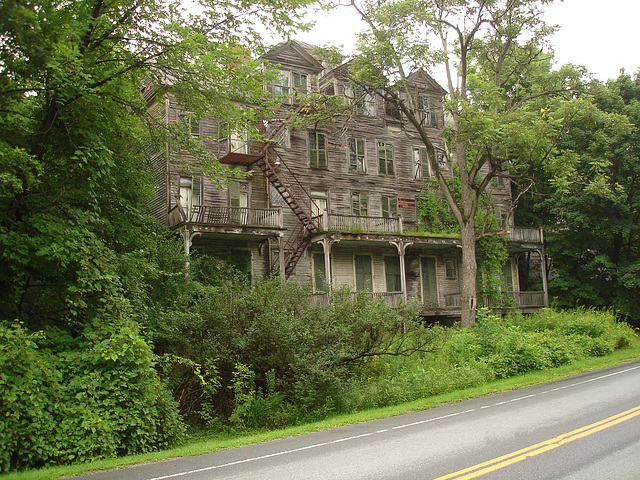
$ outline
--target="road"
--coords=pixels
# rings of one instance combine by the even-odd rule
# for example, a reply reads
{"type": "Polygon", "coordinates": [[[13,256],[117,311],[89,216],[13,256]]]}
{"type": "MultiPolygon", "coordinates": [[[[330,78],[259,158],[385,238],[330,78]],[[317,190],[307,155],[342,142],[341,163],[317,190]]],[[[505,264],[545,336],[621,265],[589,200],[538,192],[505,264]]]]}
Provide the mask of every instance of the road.
{"type": "Polygon", "coordinates": [[[640,360],[618,366],[572,377],[558,381],[379,420],[187,458],[178,459],[78,477],[84,480],[150,480],[255,479],[268,480],[305,479],[422,479],[499,479],[640,480],[640,360]]]}

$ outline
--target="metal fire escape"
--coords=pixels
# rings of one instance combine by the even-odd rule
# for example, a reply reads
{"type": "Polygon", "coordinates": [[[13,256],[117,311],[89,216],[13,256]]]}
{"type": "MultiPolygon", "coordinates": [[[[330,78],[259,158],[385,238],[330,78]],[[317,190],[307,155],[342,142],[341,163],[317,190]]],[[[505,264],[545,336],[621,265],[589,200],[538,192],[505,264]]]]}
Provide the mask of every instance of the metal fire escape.
{"type": "Polygon", "coordinates": [[[277,256],[271,264],[271,272],[277,272],[280,267],[280,262],[284,260],[284,269],[285,277],[289,278],[310,242],[310,234],[319,231],[318,225],[312,214],[314,202],[309,194],[273,147],[273,142],[278,139],[286,129],[286,125],[282,122],[277,127],[267,122],[262,122],[267,140],[260,153],[260,157],[255,163],[265,175],[268,180],[300,222],[300,226],[292,231],[282,247],[283,257],[277,256]]]}

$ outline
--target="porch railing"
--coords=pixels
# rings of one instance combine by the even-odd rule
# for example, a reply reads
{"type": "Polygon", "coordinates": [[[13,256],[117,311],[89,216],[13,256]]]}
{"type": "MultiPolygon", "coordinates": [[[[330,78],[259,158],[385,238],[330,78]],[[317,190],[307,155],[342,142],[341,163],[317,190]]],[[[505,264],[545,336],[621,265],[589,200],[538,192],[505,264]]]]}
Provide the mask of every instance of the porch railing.
{"type": "Polygon", "coordinates": [[[169,225],[173,226],[183,223],[188,223],[201,225],[224,226],[244,226],[274,228],[283,228],[283,216],[282,209],[235,207],[196,205],[192,206],[189,216],[185,211],[183,207],[178,203],[169,213],[169,225]]]}
{"type": "Polygon", "coordinates": [[[346,233],[391,233],[398,234],[403,232],[402,218],[386,217],[377,217],[334,214],[329,214],[325,212],[320,218],[320,228],[324,231],[334,231],[346,233]]]}
{"type": "MultiPolygon", "coordinates": [[[[495,306],[501,306],[505,307],[514,306],[519,308],[536,307],[545,307],[545,296],[543,291],[524,291],[522,292],[503,292],[504,299],[496,302],[495,306]]],[[[444,307],[461,307],[460,293],[444,295],[444,307]]],[[[489,301],[488,299],[482,299],[482,294],[478,294],[480,301],[489,306],[494,305],[494,303],[489,301]]]]}
{"type": "MultiPolygon", "coordinates": [[[[368,292],[373,298],[381,298],[392,307],[395,308],[399,307],[403,300],[403,296],[402,292],[368,292]]],[[[328,292],[317,292],[312,295],[311,302],[313,306],[320,307],[328,306],[330,300],[328,292]]],[[[352,293],[351,296],[355,298],[356,293],[352,293]]]]}

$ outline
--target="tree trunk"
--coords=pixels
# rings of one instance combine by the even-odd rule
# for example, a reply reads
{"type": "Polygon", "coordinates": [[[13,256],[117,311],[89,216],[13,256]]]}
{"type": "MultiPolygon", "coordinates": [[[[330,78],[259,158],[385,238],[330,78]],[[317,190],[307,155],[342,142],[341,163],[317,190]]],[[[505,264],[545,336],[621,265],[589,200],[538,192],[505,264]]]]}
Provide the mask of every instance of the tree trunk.
{"type": "Polygon", "coordinates": [[[462,265],[461,274],[462,285],[461,286],[461,327],[467,327],[473,325],[475,322],[477,300],[476,283],[477,266],[476,259],[475,229],[473,222],[466,222],[461,228],[462,265]]]}

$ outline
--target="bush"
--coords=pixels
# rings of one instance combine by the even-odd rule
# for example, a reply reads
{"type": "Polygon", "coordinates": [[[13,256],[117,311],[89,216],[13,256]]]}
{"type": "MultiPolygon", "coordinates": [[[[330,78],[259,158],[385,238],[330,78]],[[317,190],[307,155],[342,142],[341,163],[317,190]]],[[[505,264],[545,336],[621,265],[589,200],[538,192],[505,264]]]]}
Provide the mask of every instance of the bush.
{"type": "MultiPolygon", "coordinates": [[[[329,412],[340,409],[347,386],[354,374],[372,355],[389,353],[395,349],[401,350],[420,348],[420,344],[399,341],[413,328],[424,330],[416,321],[415,310],[408,306],[401,313],[365,292],[354,295],[346,289],[333,292],[330,306],[319,308],[310,304],[310,286],[278,279],[266,279],[251,285],[245,282],[228,282],[215,287],[205,287],[192,316],[185,316],[169,330],[156,329],[155,336],[175,356],[185,358],[199,366],[209,365],[206,370],[215,373],[208,378],[216,382],[217,388],[209,396],[198,394],[183,396],[182,410],[195,413],[189,418],[195,423],[208,423],[218,425],[221,417],[234,427],[269,428],[322,418],[329,412]]],[[[175,392],[184,392],[185,377],[193,384],[202,381],[174,362],[172,369],[167,370],[175,392]]]]}
{"type": "Polygon", "coordinates": [[[50,329],[46,332],[30,333],[18,324],[0,324],[0,470],[5,471],[145,452],[171,445],[181,438],[183,428],[173,401],[153,368],[153,354],[139,333],[135,324],[120,323],[115,325],[95,325],[82,336],[75,338],[57,329],[50,329]]]}

